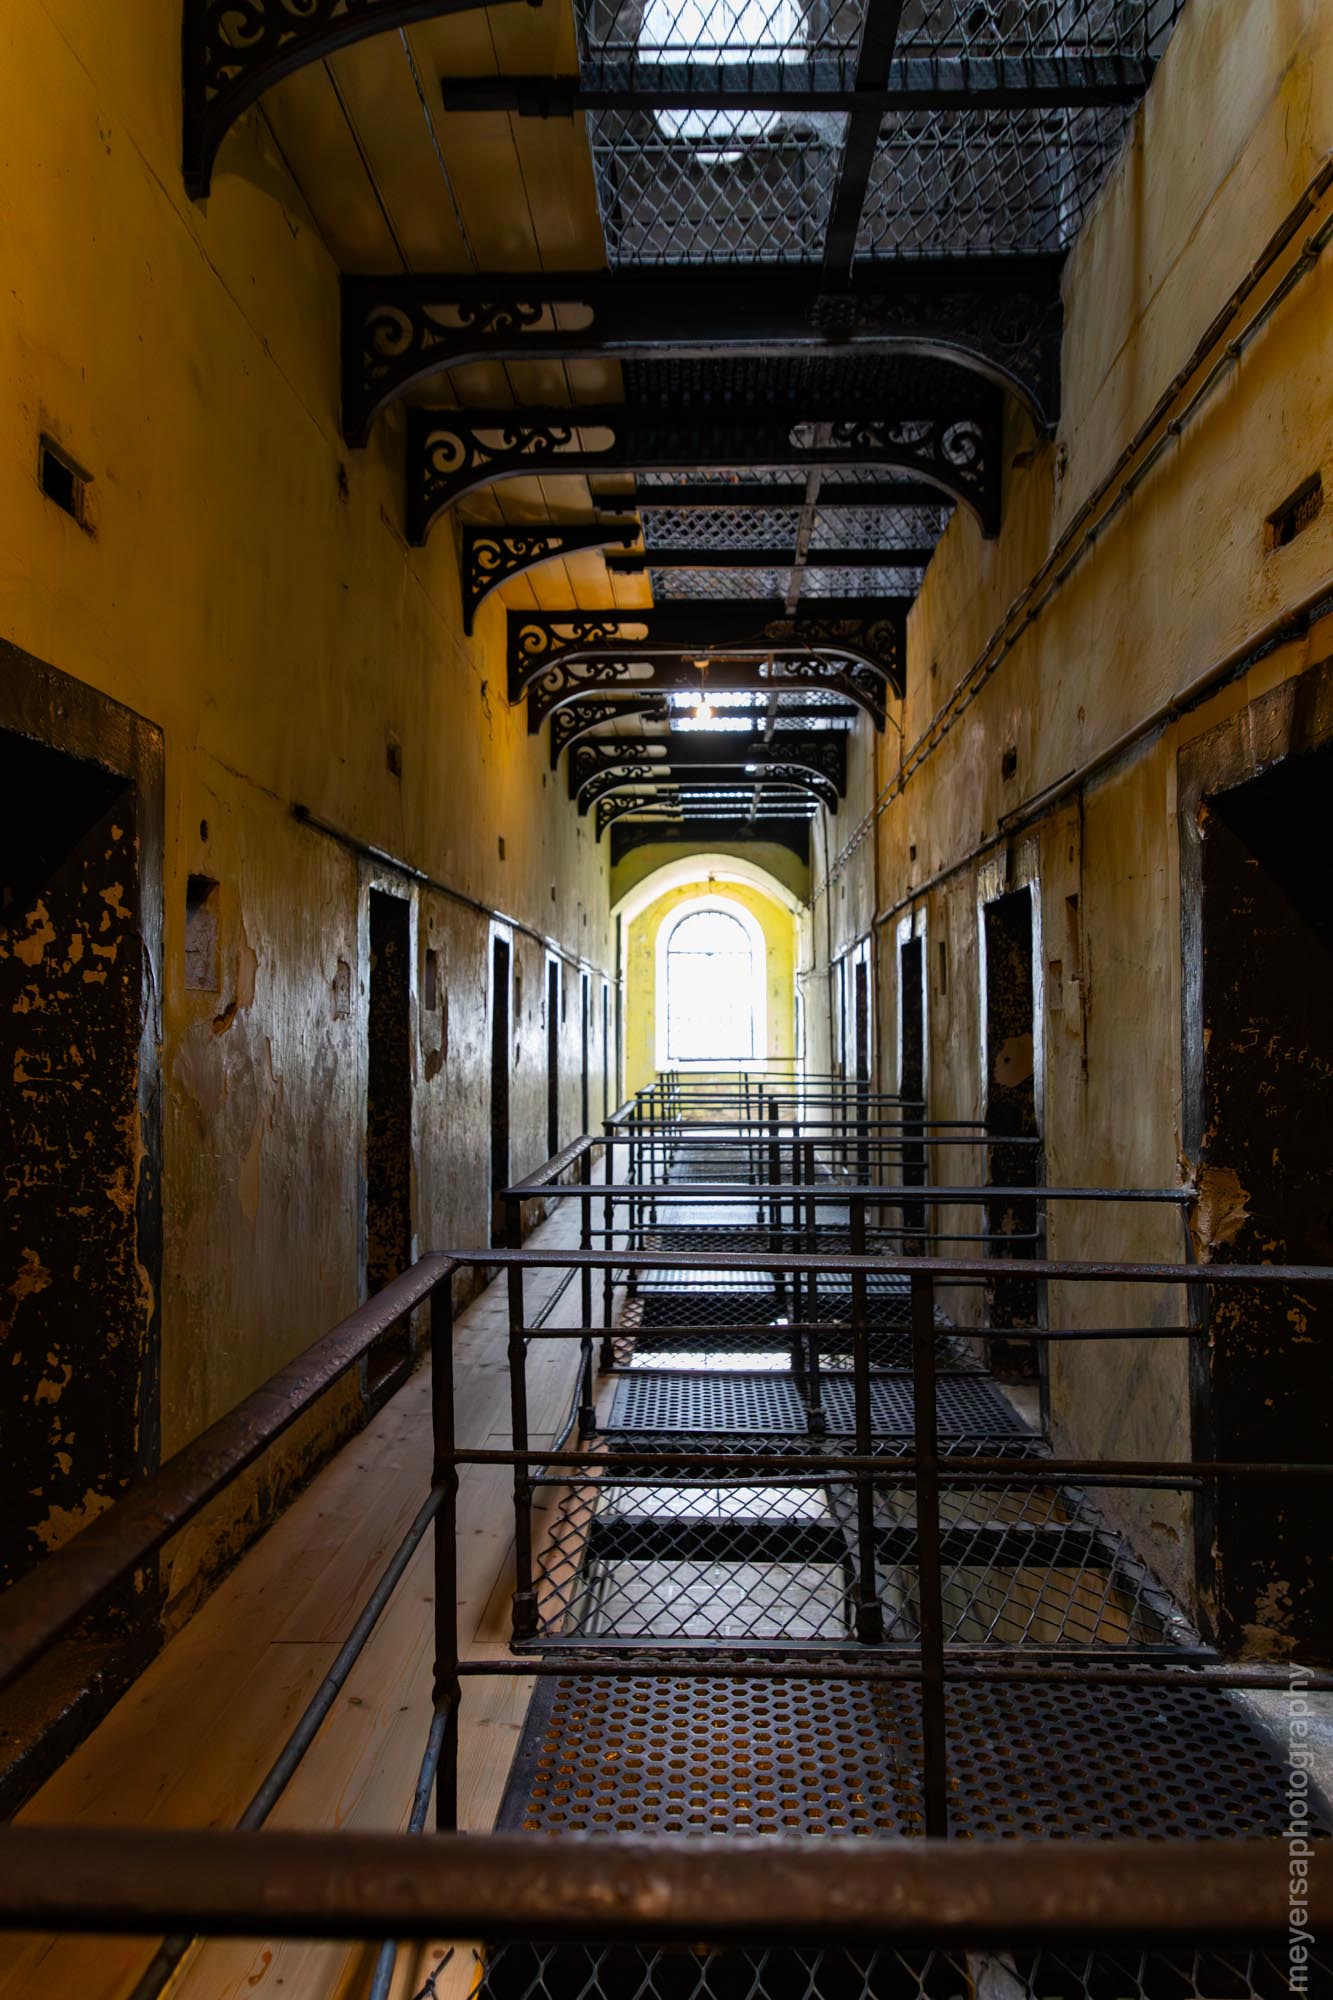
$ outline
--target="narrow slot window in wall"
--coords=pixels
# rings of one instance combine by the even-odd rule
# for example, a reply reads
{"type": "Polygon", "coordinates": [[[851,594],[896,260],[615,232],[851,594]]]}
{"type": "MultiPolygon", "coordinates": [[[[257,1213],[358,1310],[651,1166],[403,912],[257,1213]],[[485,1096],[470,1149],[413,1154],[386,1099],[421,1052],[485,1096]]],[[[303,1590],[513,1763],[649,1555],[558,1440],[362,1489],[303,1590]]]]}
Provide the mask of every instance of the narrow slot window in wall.
{"type": "Polygon", "coordinates": [[[188,990],[216,993],[219,987],[218,883],[205,875],[190,875],[187,879],[185,921],[185,985],[188,990]]]}
{"type": "Polygon", "coordinates": [[[1267,519],[1265,526],[1265,546],[1270,552],[1291,543],[1314,522],[1322,510],[1323,502],[1322,476],[1317,472],[1308,477],[1267,519]]]}
{"type": "Polygon", "coordinates": [[[425,954],[425,961],[423,985],[423,1003],[426,1011],[434,1013],[439,1007],[439,955],[436,949],[428,948],[425,954]]]}
{"type": "Polygon", "coordinates": [[[39,483],[45,496],[80,525],[84,525],[86,488],[88,477],[45,433],[39,439],[38,462],[39,483]]]}

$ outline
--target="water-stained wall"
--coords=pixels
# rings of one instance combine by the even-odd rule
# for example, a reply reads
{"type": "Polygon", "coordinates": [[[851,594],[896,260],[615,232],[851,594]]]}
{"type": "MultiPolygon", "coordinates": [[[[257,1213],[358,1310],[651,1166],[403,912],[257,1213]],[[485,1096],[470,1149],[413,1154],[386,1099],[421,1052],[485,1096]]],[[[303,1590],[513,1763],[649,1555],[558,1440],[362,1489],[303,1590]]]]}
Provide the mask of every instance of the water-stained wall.
{"type": "MultiPolygon", "coordinates": [[[[505,699],[502,611],[494,600],[463,639],[455,535],[446,522],[419,553],[404,545],[401,422],[385,421],[367,450],[352,454],[339,437],[338,274],[260,118],[234,134],[210,199],[192,206],[180,182],[178,11],[139,0],[108,10],[79,0],[20,0],[0,28],[0,109],[6,136],[0,207],[6,275],[0,346],[7,389],[0,420],[0,637],[146,719],[164,748],[165,822],[152,892],[161,920],[162,1257],[153,1428],[168,1455],[356,1304],[367,1278],[366,1166],[372,888],[405,899],[410,943],[411,1239],[416,1248],[484,1242],[488,1228],[490,931],[498,920],[514,941],[516,985],[509,1049],[515,1174],[546,1157],[541,961],[554,948],[575,996],[581,966],[593,974],[593,1065],[601,1076],[601,981],[612,974],[604,855],[550,779],[543,746],[505,699]],[[88,477],[77,518],[44,494],[37,472],[43,433],[88,477]],[[187,916],[207,918],[187,947],[187,916]]],[[[169,1572],[175,1614],[365,1403],[352,1382],[176,1547],[169,1572]]],[[[559,1027],[563,1130],[572,1135],[580,1112],[581,1028],[576,1004],[559,1027]]],[[[68,1368],[61,1351],[30,1389],[49,1396],[68,1368]]]]}
{"type": "MultiPolygon", "coordinates": [[[[1182,1107],[1182,1073],[1203,1021],[1182,980],[1178,758],[1185,746],[1234,716],[1259,762],[1262,736],[1243,719],[1268,692],[1333,652],[1326,598],[1333,583],[1333,506],[1306,506],[1296,531],[1284,502],[1333,476],[1333,395],[1329,375],[1333,256],[1308,254],[1333,212],[1333,14],[1317,0],[1190,0],[1114,175],[1071,253],[1066,275],[1062,414],[1056,436],[1043,440],[1017,412],[1008,418],[1002,532],[990,543],[960,510],[945,536],[908,624],[908,698],[878,745],[858,727],[861,780],[883,810],[853,852],[837,827],[832,874],[816,868],[816,934],[829,926],[835,955],[876,923],[880,1078],[895,1083],[899,924],[912,919],[925,945],[928,1089],[935,1118],[985,1116],[981,1004],[984,904],[1028,884],[1034,893],[1038,1083],[1046,1179],[1052,1185],[1178,1187],[1196,1168],[1182,1107]]],[[[1185,1342],[1056,1346],[1049,1365],[1054,1437],[1071,1452],[1146,1457],[1187,1452],[1196,1423],[1185,1342]]],[[[1051,1205],[1047,1231],[1052,1254],[1181,1259],[1184,1239],[1178,1206],[1051,1205]]],[[[1188,1590],[1194,1578],[1193,1522],[1183,1498],[1110,1498],[1161,1575],[1188,1590]]],[[[1052,1292],[1050,1324],[1174,1324],[1184,1311],[1178,1292],[1052,1292]]],[[[1279,1613],[1249,1640],[1260,1651],[1285,1643],[1279,1613]]],[[[956,1153],[957,1173],[984,1178],[980,1148],[956,1153]]]]}

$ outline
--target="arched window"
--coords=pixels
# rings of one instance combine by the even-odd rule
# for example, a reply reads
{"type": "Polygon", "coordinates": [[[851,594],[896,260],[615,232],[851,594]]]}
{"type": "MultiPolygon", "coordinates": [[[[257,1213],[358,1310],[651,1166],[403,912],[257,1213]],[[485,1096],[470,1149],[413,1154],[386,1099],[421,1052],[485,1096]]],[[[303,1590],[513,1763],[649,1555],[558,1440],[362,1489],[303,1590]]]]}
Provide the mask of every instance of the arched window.
{"type": "Polygon", "coordinates": [[[671,1067],[685,1063],[741,1063],[762,1057],[765,1050],[765,953],[762,929],[742,906],[713,902],[689,905],[663,924],[659,937],[658,970],[658,1067],[671,1067]]]}

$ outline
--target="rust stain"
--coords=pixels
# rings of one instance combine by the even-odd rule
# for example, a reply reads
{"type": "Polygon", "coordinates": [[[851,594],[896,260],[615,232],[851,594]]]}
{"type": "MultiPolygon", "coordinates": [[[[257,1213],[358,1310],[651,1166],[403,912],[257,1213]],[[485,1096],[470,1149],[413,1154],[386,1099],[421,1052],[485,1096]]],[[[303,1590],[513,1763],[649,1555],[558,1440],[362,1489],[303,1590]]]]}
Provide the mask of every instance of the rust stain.
{"type": "Polygon", "coordinates": [[[1191,1211],[1189,1225],[1196,1255],[1200,1261],[1206,1261],[1210,1252],[1234,1241],[1250,1217],[1249,1194],[1232,1168],[1203,1166],[1198,1173],[1198,1195],[1191,1211]]]}
{"type": "Polygon", "coordinates": [[[996,1083],[1008,1088],[1013,1088],[1027,1081],[1034,1074],[1033,1036],[1028,1033],[1010,1037],[1002,1043],[997,1052],[993,1072],[996,1083]]]}
{"type": "Polygon", "coordinates": [[[27,913],[29,923],[32,927],[25,937],[13,939],[12,954],[29,967],[36,967],[41,963],[48,945],[54,942],[56,934],[44,902],[39,899],[32,910],[27,913]]]}
{"type": "Polygon", "coordinates": [[[0,1343],[7,1339],[13,1329],[19,1309],[24,1299],[48,1288],[52,1282],[52,1272],[43,1264],[37,1251],[28,1247],[22,1251],[22,1267],[8,1290],[14,1302],[11,1310],[0,1318],[0,1343]]]}

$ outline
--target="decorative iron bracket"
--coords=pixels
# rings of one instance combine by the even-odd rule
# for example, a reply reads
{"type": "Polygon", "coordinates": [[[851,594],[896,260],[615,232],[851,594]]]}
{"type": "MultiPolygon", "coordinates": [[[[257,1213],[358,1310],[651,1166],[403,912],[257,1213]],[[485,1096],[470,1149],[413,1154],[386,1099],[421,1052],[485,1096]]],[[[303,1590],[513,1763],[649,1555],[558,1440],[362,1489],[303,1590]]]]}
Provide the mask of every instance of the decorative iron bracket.
{"type": "Polygon", "coordinates": [[[616,405],[557,410],[409,410],[407,453],[407,537],[415,547],[424,543],[434,518],[461,498],[505,478],[564,474],[798,466],[805,470],[881,466],[925,480],[975,513],[988,537],[998,532],[1003,403],[998,391],[951,368],[947,404],[915,397],[893,412],[854,414],[817,408],[726,405],[679,410],[616,405]]]}
{"type": "MultiPolygon", "coordinates": [[[[596,840],[600,842],[607,828],[626,816],[648,813],[674,826],[688,826],[698,817],[708,816],[691,814],[679,799],[669,793],[629,791],[614,793],[597,801],[595,812],[596,840]]],[[[745,817],[763,820],[773,817],[789,820],[793,818],[789,794],[794,790],[813,798],[813,789],[795,779],[783,781],[780,788],[774,783],[771,797],[765,798],[767,787],[761,783],[750,788],[757,796],[752,810],[745,817]]]]}
{"type": "Polygon", "coordinates": [[[912,260],[891,270],[860,266],[829,295],[828,279],[818,266],[639,269],[613,273],[347,276],[342,285],[343,429],[349,444],[364,445],[375,414],[420,384],[468,361],[647,357],[898,352],[949,361],[1019,396],[1042,431],[1050,432],[1058,419],[1061,335],[1060,255],[912,260]]]}
{"type": "MultiPolygon", "coordinates": [[[[615,690],[632,701],[661,696],[673,690],[700,692],[704,684],[699,659],[693,654],[647,658],[633,654],[608,655],[575,663],[563,661],[548,665],[527,689],[528,732],[538,734],[543,722],[563,708],[615,690]]],[[[707,685],[712,692],[772,694],[807,691],[835,695],[864,711],[882,732],[886,719],[885,684],[882,673],[855,660],[791,654],[751,660],[707,659],[707,685]]],[[[635,712],[627,701],[625,713],[635,712]]]]}
{"type": "Polygon", "coordinates": [[[641,740],[613,739],[581,744],[570,756],[569,795],[586,812],[588,799],[599,794],[588,790],[609,774],[632,767],[634,777],[652,780],[656,773],[669,780],[689,774],[695,780],[717,773],[784,767],[797,768],[829,785],[836,796],[846,796],[846,738],[841,732],[780,732],[772,740],[735,733],[716,736],[679,734],[641,740]]]}
{"type": "Polygon", "coordinates": [[[651,695],[638,699],[626,699],[622,697],[587,698],[556,709],[551,716],[550,747],[550,766],[553,771],[557,769],[561,752],[586,738],[602,724],[620,719],[640,716],[666,722],[669,714],[665,696],[651,695]]]}
{"type": "Polygon", "coordinates": [[[589,780],[578,796],[578,814],[585,817],[591,807],[608,797],[636,784],[687,785],[697,790],[737,791],[754,784],[782,784],[806,790],[832,813],[838,810],[839,796],[836,789],[826,778],[798,763],[764,764],[762,778],[755,779],[739,764],[731,768],[680,766],[627,759],[621,769],[609,769],[589,780]]]}
{"type": "Polygon", "coordinates": [[[619,612],[509,612],[508,617],[508,696],[515,703],[554,667],[606,658],[649,661],[656,655],[706,654],[825,654],[861,663],[902,693],[906,622],[910,600],[905,598],[808,600],[791,612],[778,600],[677,601],[649,609],[619,612]]]}
{"type": "Polygon", "coordinates": [[[639,523],[631,519],[617,519],[599,525],[524,527],[466,525],[462,532],[463,629],[466,636],[472,633],[476,611],[491,591],[513,576],[576,551],[620,545],[628,548],[639,536],[639,523]]]}
{"type": "Polygon", "coordinates": [[[200,200],[209,193],[216,154],[230,126],[271,84],[364,38],[506,0],[184,0],[182,39],[183,97],[183,174],[189,197],[200,200]]]}

